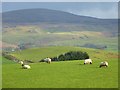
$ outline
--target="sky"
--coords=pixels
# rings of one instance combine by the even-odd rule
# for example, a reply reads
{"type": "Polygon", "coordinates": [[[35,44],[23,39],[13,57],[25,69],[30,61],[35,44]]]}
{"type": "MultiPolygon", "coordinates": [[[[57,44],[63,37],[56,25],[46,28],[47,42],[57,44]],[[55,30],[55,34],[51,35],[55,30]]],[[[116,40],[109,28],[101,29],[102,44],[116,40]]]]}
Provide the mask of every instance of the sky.
{"type": "Polygon", "coordinates": [[[119,2],[119,0],[0,0],[3,2],[119,2]]]}
{"type": "Polygon", "coordinates": [[[51,9],[55,10],[59,10],[63,11],[68,12],[79,15],[87,16],[106,19],[110,18],[108,19],[118,18],[118,3],[116,2],[2,2],[2,12],[10,11],[15,10],[24,9],[39,8],[51,9]]]}

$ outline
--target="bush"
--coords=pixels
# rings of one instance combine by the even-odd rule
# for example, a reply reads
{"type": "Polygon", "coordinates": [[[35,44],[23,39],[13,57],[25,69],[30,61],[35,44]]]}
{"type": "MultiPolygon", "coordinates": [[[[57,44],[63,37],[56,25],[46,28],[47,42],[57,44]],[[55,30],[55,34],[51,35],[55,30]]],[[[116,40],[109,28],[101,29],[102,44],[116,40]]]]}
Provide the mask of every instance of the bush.
{"type": "MultiPolygon", "coordinates": [[[[60,55],[57,57],[51,58],[52,61],[61,61],[74,60],[80,60],[89,59],[89,55],[85,52],[77,51],[71,51],[60,55]]],[[[42,60],[41,59],[41,61],[42,61],[42,60]]]]}
{"type": "Polygon", "coordinates": [[[56,57],[50,59],[53,61],[58,61],[58,58],[56,57]]]}

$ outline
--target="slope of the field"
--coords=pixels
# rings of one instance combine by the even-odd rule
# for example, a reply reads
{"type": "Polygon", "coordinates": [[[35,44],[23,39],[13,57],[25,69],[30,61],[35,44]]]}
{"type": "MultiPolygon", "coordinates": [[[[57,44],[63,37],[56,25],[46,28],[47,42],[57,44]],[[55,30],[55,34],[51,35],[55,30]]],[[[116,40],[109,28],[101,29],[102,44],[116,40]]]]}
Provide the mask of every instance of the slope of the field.
{"type": "Polygon", "coordinates": [[[50,47],[44,48],[46,47],[42,48],[37,48],[21,51],[20,53],[16,52],[12,54],[16,56],[16,57],[32,59],[32,60],[36,60],[40,59],[44,57],[51,56],[49,57],[55,56],[61,53],[71,50],[79,50],[88,52],[88,53],[93,61],[93,64],[91,65],[86,65],[82,64],[85,62],[83,60],[67,61],[52,62],[51,64],[43,63],[45,62],[39,63],[34,63],[30,64],[31,68],[32,69],[27,70],[21,69],[21,65],[17,63],[14,63],[4,58],[3,59],[3,64],[2,69],[3,67],[2,80],[2,84],[3,88],[118,88],[118,61],[117,54],[115,53],[91,49],[85,49],[74,47],[50,47]],[[106,61],[104,60],[108,61],[109,65],[109,67],[107,68],[99,68],[99,65],[101,61],[106,61]]]}
{"type": "Polygon", "coordinates": [[[28,9],[26,10],[20,10],[9,12],[3,13],[3,25],[2,34],[3,50],[14,51],[13,49],[20,48],[19,46],[23,45],[27,49],[10,53],[12,55],[21,60],[31,60],[36,63],[30,63],[32,69],[28,70],[21,69],[21,65],[12,61],[3,58],[2,62],[3,66],[2,67],[3,71],[2,73],[3,77],[2,80],[3,84],[3,88],[60,88],[118,88],[118,52],[117,54],[118,46],[118,31],[117,20],[100,19],[89,17],[74,15],[70,13],[60,11],[43,9],[28,9]],[[90,57],[93,61],[93,65],[83,65],[84,61],[82,60],[67,61],[63,62],[61,61],[57,62],[53,62],[49,64],[42,62],[38,62],[42,59],[48,57],[55,57],[61,54],[68,52],[69,51],[80,51],[87,52],[90,57]],[[99,68],[100,61],[108,61],[109,64],[109,68],[99,68]],[[90,46],[101,46],[97,49],[83,48],[80,47],[85,47],[86,45],[90,46]],[[100,48],[101,47],[106,47],[104,48],[100,48]],[[71,47],[76,46],[78,47],[71,47]]]}
{"type": "Polygon", "coordinates": [[[21,60],[31,60],[35,62],[37,62],[42,59],[48,57],[52,57],[50,58],[58,56],[61,54],[65,53],[69,51],[80,51],[87,52],[91,59],[92,58],[94,60],[99,60],[99,59],[108,61],[109,59],[113,58],[117,58],[118,55],[116,53],[112,53],[102,50],[93,49],[85,48],[78,47],[64,46],[58,46],[54,47],[50,46],[52,47],[46,47],[36,48],[28,49],[20,51],[17,51],[10,54],[16,57],[21,60]]]}
{"type": "Polygon", "coordinates": [[[92,65],[83,65],[83,61],[69,61],[53,62],[50,64],[45,63],[41,63],[31,64],[31,68],[32,69],[28,70],[21,69],[21,65],[17,64],[3,64],[2,83],[2,87],[5,88],[118,88],[118,64],[117,59],[110,59],[109,62],[109,67],[107,68],[99,68],[99,63],[103,60],[95,60],[92,65]]]}

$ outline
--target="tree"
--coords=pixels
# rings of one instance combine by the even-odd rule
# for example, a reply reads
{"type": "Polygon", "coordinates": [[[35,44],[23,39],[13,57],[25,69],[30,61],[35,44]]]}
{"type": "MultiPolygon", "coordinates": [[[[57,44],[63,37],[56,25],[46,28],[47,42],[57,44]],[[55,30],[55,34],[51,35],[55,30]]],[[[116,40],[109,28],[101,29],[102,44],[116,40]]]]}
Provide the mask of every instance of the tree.
{"type": "MultiPolygon", "coordinates": [[[[71,51],[63,54],[60,54],[59,56],[51,58],[52,61],[61,61],[74,60],[80,60],[89,59],[89,54],[88,56],[87,52],[75,51],[71,51]]],[[[40,60],[41,63],[43,60],[40,60]]]]}
{"type": "Polygon", "coordinates": [[[89,59],[89,55],[85,52],[77,51],[71,51],[69,52],[68,52],[63,55],[64,54],[59,55],[58,59],[59,61],[72,60],[78,60],[89,59]]]}

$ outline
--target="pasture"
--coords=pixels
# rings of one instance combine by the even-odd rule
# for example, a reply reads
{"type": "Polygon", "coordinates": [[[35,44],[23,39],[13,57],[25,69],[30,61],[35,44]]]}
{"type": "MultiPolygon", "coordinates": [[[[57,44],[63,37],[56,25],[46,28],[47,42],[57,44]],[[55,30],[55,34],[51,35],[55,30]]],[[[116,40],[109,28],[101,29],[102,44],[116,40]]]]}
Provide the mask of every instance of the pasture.
{"type": "Polygon", "coordinates": [[[11,54],[24,60],[25,58],[34,60],[36,63],[30,63],[31,69],[27,70],[23,69],[21,69],[21,65],[12,61],[3,58],[3,62],[2,69],[3,69],[2,76],[2,87],[5,88],[118,88],[118,61],[117,54],[115,53],[105,51],[90,49],[74,47],[49,47],[45,48],[46,47],[42,48],[32,49],[21,51],[21,53],[17,52],[11,54]],[[88,53],[93,61],[93,64],[91,65],[86,65],[82,64],[85,62],[83,60],[65,61],[52,62],[51,64],[48,64],[44,62],[39,63],[39,62],[36,61],[39,59],[34,57],[35,55],[41,59],[42,54],[44,54],[44,56],[42,58],[49,55],[54,56],[58,55],[60,53],[65,52],[68,50],[80,50],[88,52],[88,53]],[[99,68],[99,65],[101,61],[103,61],[105,60],[109,62],[109,64],[108,68],[99,68]],[[45,52],[40,52],[43,50],[45,52]],[[50,50],[53,50],[53,52],[51,51],[50,53],[50,50]]]}

